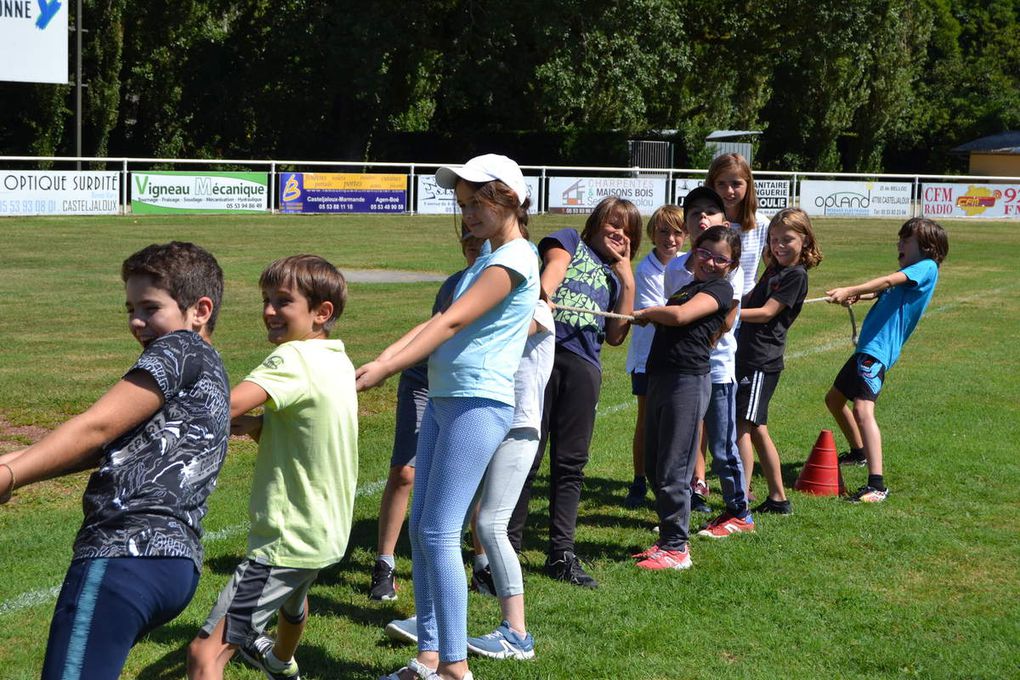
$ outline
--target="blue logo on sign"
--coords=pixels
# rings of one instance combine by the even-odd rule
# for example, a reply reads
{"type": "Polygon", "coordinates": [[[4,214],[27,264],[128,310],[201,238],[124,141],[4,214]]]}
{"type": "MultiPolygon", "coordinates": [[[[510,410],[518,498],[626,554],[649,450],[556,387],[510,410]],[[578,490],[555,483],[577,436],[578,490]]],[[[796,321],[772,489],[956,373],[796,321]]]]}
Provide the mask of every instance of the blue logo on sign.
{"type": "Polygon", "coordinates": [[[40,30],[44,30],[61,7],[59,0],[37,0],[40,10],[40,14],[35,23],[40,30]]]}

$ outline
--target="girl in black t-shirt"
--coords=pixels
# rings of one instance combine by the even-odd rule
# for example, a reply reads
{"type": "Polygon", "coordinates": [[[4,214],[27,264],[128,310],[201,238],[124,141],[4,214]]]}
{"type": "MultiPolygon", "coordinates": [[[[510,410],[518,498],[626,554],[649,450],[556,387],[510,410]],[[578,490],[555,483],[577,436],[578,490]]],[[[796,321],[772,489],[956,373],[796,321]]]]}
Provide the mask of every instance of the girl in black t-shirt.
{"type": "Polygon", "coordinates": [[[790,208],[778,212],[769,223],[768,246],[764,254],[766,268],[752,291],[745,296],[740,313],[740,325],[737,332],[736,377],[738,383],[736,399],[738,444],[749,490],[753,459],[753,450],[757,450],[770,495],[753,511],[788,515],[793,511],[784,491],[778,452],[770,436],[767,425],[768,405],[784,366],[783,358],[788,330],[799,314],[808,289],[807,270],[817,265],[822,259],[809,217],[802,210],[790,208]]]}
{"type": "Polygon", "coordinates": [[[694,242],[693,251],[695,280],[672,295],[664,306],[650,307],[635,312],[635,324],[656,323],[656,329],[646,365],[648,380],[645,429],[645,470],[655,497],[661,535],[656,544],[635,556],[639,568],[653,570],[689,568],[688,529],[690,514],[690,488],[696,451],[700,440],[699,425],[707,410],[711,389],[709,356],[711,348],[721,335],[723,322],[732,302],[733,290],[725,276],[739,264],[741,245],[739,234],[725,226],[714,226],[701,233],[694,242]]]}

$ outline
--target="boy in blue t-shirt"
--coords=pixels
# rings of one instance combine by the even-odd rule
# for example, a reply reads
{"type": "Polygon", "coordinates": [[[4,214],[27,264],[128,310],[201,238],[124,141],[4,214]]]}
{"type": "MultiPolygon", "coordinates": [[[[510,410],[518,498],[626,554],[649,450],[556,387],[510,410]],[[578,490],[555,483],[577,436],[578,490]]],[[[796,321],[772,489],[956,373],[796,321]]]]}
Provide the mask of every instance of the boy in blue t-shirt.
{"type": "Polygon", "coordinates": [[[0,456],[0,505],[7,502],[16,487],[90,468],[97,468],[89,479],[82,503],[85,517],[74,543],[72,559],[55,607],[41,676],[44,680],[70,677],[103,680],[118,678],[131,646],[145,634],[176,617],[189,604],[197,586],[202,561],[201,520],[226,452],[229,429],[229,385],[220,356],[209,344],[222,296],[223,274],[213,255],[189,242],[147,246],[124,261],[122,269],[130,331],[143,347],[141,356],[116,384],[83,413],[71,419],[29,448],[0,456]]]}
{"type": "Polygon", "coordinates": [[[879,293],[878,300],[864,319],[856,352],[841,369],[825,398],[826,404],[850,444],[850,452],[840,457],[840,464],[868,465],[868,483],[849,498],[853,502],[883,502],[889,491],[884,484],[881,433],[874,415],[875,403],[884,383],[886,373],[894,364],[929,303],[937,283],[940,265],[948,253],[948,237],[938,222],[923,218],[912,218],[899,229],[898,247],[900,270],[855,286],[835,288],[826,292],[829,302],[847,305],[853,304],[866,294],[879,293]],[[853,401],[853,411],[846,405],[848,400],[853,401]]]}

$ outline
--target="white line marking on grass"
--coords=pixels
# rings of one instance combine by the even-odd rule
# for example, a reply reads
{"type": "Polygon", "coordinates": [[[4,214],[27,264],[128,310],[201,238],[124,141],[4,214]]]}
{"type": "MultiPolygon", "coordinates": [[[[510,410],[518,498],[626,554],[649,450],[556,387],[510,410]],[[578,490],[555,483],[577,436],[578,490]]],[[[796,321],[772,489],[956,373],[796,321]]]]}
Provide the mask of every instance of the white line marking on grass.
{"type": "Polygon", "coordinates": [[[50,588],[26,592],[7,601],[0,603],[0,617],[39,605],[48,603],[54,600],[60,592],[60,586],[55,586],[50,588]]]}
{"type": "MultiPolygon", "coordinates": [[[[59,595],[61,586],[57,585],[49,588],[45,588],[26,592],[0,603],[0,618],[26,609],[50,603],[59,595]]],[[[239,535],[248,531],[249,526],[247,522],[242,523],[207,532],[203,538],[203,543],[206,544],[223,540],[239,535]]],[[[386,479],[366,483],[356,489],[356,497],[371,496],[377,494],[385,487],[386,479]]]]}

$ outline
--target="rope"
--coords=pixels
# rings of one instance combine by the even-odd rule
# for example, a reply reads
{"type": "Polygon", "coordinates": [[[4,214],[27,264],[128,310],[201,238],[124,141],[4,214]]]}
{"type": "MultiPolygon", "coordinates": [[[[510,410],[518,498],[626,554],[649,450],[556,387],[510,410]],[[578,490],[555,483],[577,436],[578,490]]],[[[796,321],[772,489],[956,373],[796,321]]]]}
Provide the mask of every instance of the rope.
{"type": "Polygon", "coordinates": [[[561,310],[579,313],[589,314],[613,319],[617,319],[629,321],[634,321],[635,317],[631,315],[625,315],[612,312],[582,308],[557,304],[554,306],[554,310],[561,310]]]}

